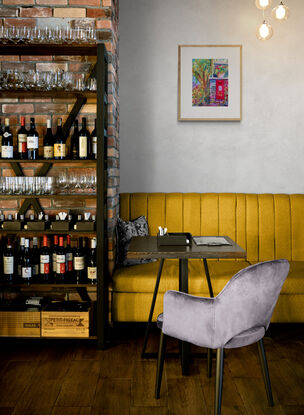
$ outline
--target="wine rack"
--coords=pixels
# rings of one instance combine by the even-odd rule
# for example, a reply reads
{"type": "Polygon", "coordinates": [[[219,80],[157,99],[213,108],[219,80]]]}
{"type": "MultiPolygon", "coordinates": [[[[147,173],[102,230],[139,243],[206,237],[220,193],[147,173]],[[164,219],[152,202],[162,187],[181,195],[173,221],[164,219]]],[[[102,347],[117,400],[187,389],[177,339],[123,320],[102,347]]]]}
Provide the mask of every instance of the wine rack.
{"type": "Polygon", "coordinates": [[[0,230],[0,238],[8,234],[13,238],[17,236],[38,236],[59,234],[63,235],[70,234],[74,237],[87,236],[97,236],[97,285],[93,286],[89,284],[36,284],[27,285],[23,284],[0,284],[0,290],[31,291],[58,291],[69,292],[76,291],[84,302],[90,300],[88,290],[96,293],[96,320],[95,324],[97,344],[98,348],[104,349],[108,342],[108,246],[107,223],[107,95],[107,69],[108,59],[104,44],[94,45],[0,45],[0,54],[5,55],[72,56],[96,56],[96,63],[92,65],[88,77],[95,76],[97,83],[97,92],[87,91],[44,91],[0,91],[0,98],[27,98],[32,97],[75,98],[75,102],[63,127],[63,133],[67,135],[76,117],[88,98],[97,98],[97,160],[46,160],[42,159],[32,160],[20,160],[16,159],[0,160],[0,164],[10,165],[16,176],[23,176],[23,164],[34,163],[39,166],[35,176],[45,176],[53,165],[81,164],[96,169],[97,183],[96,194],[64,194],[42,195],[0,195],[0,201],[6,199],[24,199],[18,213],[24,214],[31,206],[37,214],[43,211],[38,199],[50,198],[54,199],[69,198],[96,199],[96,231],[91,232],[77,231],[28,231],[24,230],[14,231],[8,231],[0,230]]]}

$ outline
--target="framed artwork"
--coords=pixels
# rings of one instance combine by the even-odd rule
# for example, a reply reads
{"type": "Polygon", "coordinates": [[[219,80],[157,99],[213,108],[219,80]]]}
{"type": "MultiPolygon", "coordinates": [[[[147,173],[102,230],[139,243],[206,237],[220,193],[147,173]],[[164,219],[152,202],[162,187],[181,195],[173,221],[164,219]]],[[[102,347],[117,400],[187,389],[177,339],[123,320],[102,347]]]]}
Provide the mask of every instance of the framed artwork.
{"type": "Polygon", "coordinates": [[[178,121],[240,121],[242,117],[242,45],[179,45],[178,50],[178,121]]]}

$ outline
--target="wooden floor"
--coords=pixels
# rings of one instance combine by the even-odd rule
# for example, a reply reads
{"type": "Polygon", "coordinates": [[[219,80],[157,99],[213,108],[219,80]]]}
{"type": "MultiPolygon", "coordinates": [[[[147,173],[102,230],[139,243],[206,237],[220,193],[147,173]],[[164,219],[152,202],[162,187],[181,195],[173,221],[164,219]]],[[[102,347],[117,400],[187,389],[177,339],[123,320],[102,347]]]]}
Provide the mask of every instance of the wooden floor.
{"type": "MultiPolygon", "coordinates": [[[[154,388],[156,365],[155,359],[143,360],[139,357],[143,334],[142,326],[123,325],[115,328],[114,346],[105,351],[98,351],[93,343],[85,341],[46,341],[42,340],[28,341],[1,341],[0,368],[0,415],[169,415],[205,415],[213,413],[214,386],[214,369],[212,379],[206,378],[206,361],[200,358],[194,359],[191,364],[191,375],[182,378],[179,360],[171,358],[166,360],[160,400],[154,400],[154,388]]],[[[304,325],[275,326],[271,330],[271,337],[265,339],[265,346],[268,359],[275,403],[273,408],[268,408],[255,345],[240,349],[228,350],[225,356],[223,404],[222,415],[245,415],[304,415],[304,325]]],[[[157,350],[158,334],[156,329],[152,334],[149,350],[157,350]]],[[[167,350],[173,352],[177,345],[175,341],[169,340],[167,350]]]]}

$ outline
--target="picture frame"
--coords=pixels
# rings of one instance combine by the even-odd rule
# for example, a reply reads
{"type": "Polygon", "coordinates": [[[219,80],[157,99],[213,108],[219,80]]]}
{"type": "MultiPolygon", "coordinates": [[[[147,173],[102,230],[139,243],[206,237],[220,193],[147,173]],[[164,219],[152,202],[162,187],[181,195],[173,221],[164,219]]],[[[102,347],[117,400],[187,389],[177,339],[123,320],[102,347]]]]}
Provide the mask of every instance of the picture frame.
{"type": "Polygon", "coordinates": [[[242,117],[242,45],[178,45],[178,121],[241,121],[242,117]]]}

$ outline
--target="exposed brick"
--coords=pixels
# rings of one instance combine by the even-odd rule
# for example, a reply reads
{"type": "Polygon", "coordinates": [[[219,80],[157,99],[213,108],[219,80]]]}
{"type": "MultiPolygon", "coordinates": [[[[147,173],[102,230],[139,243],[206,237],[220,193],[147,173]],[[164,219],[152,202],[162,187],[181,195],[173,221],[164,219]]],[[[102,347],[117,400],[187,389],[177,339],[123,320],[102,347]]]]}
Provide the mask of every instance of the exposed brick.
{"type": "Polygon", "coordinates": [[[86,199],[85,202],[85,206],[88,208],[96,208],[96,200],[94,199],[86,199]]]}
{"type": "Polygon", "coordinates": [[[112,5],[112,0],[102,0],[102,5],[105,7],[111,7],[112,5]]]}
{"type": "MultiPolygon", "coordinates": [[[[96,113],[96,104],[87,104],[83,106],[81,110],[81,113],[85,114],[88,113],[96,113]]],[[[69,106],[68,109],[68,111],[71,111],[72,107],[73,106],[69,106]]]]}
{"type": "Polygon", "coordinates": [[[6,209],[17,208],[18,206],[18,201],[16,200],[1,200],[1,210],[6,209]]]}
{"type": "Polygon", "coordinates": [[[67,0],[36,0],[36,4],[39,5],[67,5],[67,0]]]}
{"type": "MultiPolygon", "coordinates": [[[[54,56],[54,61],[56,62],[60,62],[64,61],[65,62],[69,61],[73,62],[77,61],[84,62],[86,61],[86,57],[84,56],[63,56],[57,55],[59,56],[54,56]]],[[[42,58],[41,60],[43,60],[42,58]]]]}
{"type": "Polygon", "coordinates": [[[33,113],[34,111],[34,105],[32,104],[3,104],[2,107],[2,111],[4,114],[15,113],[25,113],[23,114],[29,113],[33,113]]]}
{"type": "Polygon", "coordinates": [[[53,16],[57,18],[77,18],[86,17],[86,9],[84,8],[72,8],[68,7],[70,8],[54,8],[53,11],[53,16]]]}
{"type": "Polygon", "coordinates": [[[37,63],[36,66],[36,70],[39,71],[55,71],[62,70],[67,71],[67,64],[65,63],[56,63],[44,62],[42,63],[37,63]]]}
{"type": "Polygon", "coordinates": [[[53,207],[69,209],[67,208],[77,208],[82,207],[84,206],[84,202],[82,199],[72,198],[67,199],[65,198],[61,198],[58,196],[55,197],[57,198],[53,200],[53,207]]]}
{"type": "Polygon", "coordinates": [[[62,104],[57,104],[52,103],[48,104],[40,104],[42,105],[37,104],[37,111],[39,111],[41,113],[65,113],[67,109],[66,105],[62,104]]]}
{"type": "MultiPolygon", "coordinates": [[[[19,5],[20,7],[20,1],[18,0],[3,0],[3,4],[6,5],[19,5]]],[[[34,0],[23,0],[22,5],[32,5],[34,4],[34,0]]]]}
{"type": "Polygon", "coordinates": [[[99,29],[112,30],[113,28],[112,22],[109,20],[97,20],[96,23],[96,28],[99,29]]]}
{"type": "Polygon", "coordinates": [[[73,5],[90,6],[100,6],[101,1],[99,0],[69,0],[69,5],[73,5]]]}
{"type": "Polygon", "coordinates": [[[21,61],[52,61],[52,56],[28,56],[25,55],[21,56],[21,61]]]}
{"type": "Polygon", "coordinates": [[[9,19],[11,18],[7,18],[5,19],[4,20],[4,27],[13,27],[11,26],[20,27],[25,27],[23,26],[30,27],[35,27],[36,25],[36,20],[34,19],[19,19],[15,18],[9,19]]]}
{"type": "Polygon", "coordinates": [[[33,102],[31,103],[40,102],[38,103],[43,102],[52,102],[51,99],[52,98],[39,98],[35,99],[31,98],[20,98],[19,101],[22,102],[33,102]]]}
{"type": "MultiPolygon", "coordinates": [[[[110,40],[112,37],[112,32],[107,30],[108,31],[103,30],[105,31],[97,31],[97,38],[99,41],[103,41],[110,40]]],[[[106,48],[108,51],[112,51],[112,43],[106,42],[105,43],[106,48]]]]}
{"type": "Polygon", "coordinates": [[[83,19],[79,20],[71,20],[70,22],[71,28],[91,28],[95,28],[95,20],[91,19],[83,19]]]}
{"type": "Polygon", "coordinates": [[[43,208],[50,208],[52,204],[51,201],[51,199],[39,199],[40,204],[42,207],[43,208]]]}
{"type": "Polygon", "coordinates": [[[16,98],[1,98],[0,101],[0,103],[11,103],[18,102],[18,99],[16,98]]]}
{"type": "Polygon", "coordinates": [[[87,9],[87,17],[90,18],[110,18],[111,16],[111,9],[107,8],[106,9],[102,9],[98,8],[100,9],[87,9]]]}
{"type": "Polygon", "coordinates": [[[12,63],[8,62],[3,62],[2,65],[2,70],[7,71],[5,70],[12,69],[17,70],[21,72],[27,72],[30,70],[34,70],[35,68],[35,64],[29,63],[21,63],[17,62],[12,63]]]}
{"type": "Polygon", "coordinates": [[[19,10],[18,8],[8,7],[1,7],[0,12],[0,17],[17,17],[18,15],[19,10]]]}
{"type": "Polygon", "coordinates": [[[69,66],[69,71],[72,72],[88,72],[89,69],[91,65],[87,63],[70,63],[69,66]]]}
{"type": "Polygon", "coordinates": [[[0,61],[3,62],[8,61],[12,62],[13,61],[19,61],[19,56],[11,55],[12,56],[0,55],[0,61]]]}
{"type": "Polygon", "coordinates": [[[20,16],[23,17],[52,17],[52,8],[43,8],[39,7],[31,8],[33,7],[29,7],[27,8],[21,8],[20,11],[20,16]]]}

